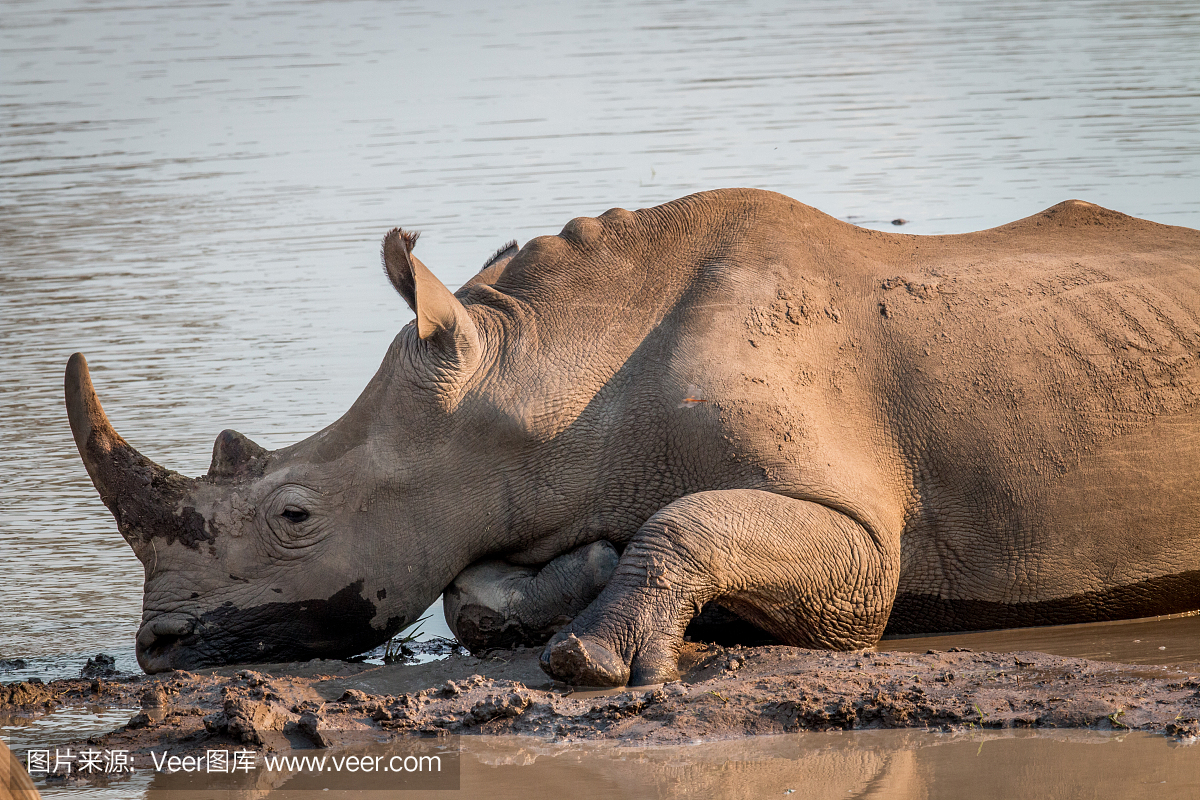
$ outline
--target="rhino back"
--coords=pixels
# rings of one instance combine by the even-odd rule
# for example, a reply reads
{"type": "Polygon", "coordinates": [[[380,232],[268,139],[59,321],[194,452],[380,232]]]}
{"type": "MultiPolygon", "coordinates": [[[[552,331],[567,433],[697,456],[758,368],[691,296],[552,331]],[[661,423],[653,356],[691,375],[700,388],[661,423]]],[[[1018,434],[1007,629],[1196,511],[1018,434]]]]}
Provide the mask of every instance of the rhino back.
{"type": "Polygon", "coordinates": [[[503,379],[488,383],[495,402],[515,409],[527,430],[544,441],[548,492],[582,497],[550,551],[602,537],[621,542],[660,507],[684,494],[718,488],[760,488],[823,503],[852,516],[880,536],[901,537],[902,572],[893,630],[935,630],[1052,621],[1070,598],[1095,618],[1124,616],[1145,597],[1162,598],[1146,581],[1175,581],[1177,606],[1200,605],[1197,465],[1200,449],[1196,363],[1200,355],[1200,233],[1148,223],[1074,200],[1002,228],[954,237],[905,236],[855,228],[781,195],[726,189],[635,212],[617,209],[527,244],[479,303],[502,309],[507,327],[503,379]]]}
{"type": "Polygon", "coordinates": [[[879,294],[880,315],[892,332],[889,418],[906,455],[912,494],[902,547],[902,576],[890,631],[909,632],[1087,621],[1192,610],[1200,603],[1200,233],[1138,220],[1075,200],[1018,223],[963,237],[946,237],[921,258],[924,268],[883,281],[879,294]]]}

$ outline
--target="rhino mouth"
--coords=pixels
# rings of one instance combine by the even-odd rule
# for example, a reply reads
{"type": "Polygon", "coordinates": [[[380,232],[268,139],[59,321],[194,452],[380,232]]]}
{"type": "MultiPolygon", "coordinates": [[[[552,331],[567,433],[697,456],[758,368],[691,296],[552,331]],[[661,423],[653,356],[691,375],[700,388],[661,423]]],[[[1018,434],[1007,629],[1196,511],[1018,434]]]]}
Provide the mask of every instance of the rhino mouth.
{"type": "Polygon", "coordinates": [[[198,623],[193,617],[172,613],[163,613],[146,620],[139,629],[136,639],[136,652],[139,665],[147,672],[160,672],[175,668],[175,655],[189,649],[183,642],[198,638],[192,635],[196,629],[198,623]]]}
{"type": "Polygon", "coordinates": [[[277,602],[241,608],[230,601],[195,618],[181,613],[161,613],[144,621],[137,637],[137,659],[143,670],[151,674],[170,670],[285,661],[305,661],[316,658],[344,659],[373,649],[401,630],[407,622],[406,616],[389,617],[383,629],[371,624],[377,613],[376,605],[361,596],[364,580],[357,580],[327,599],[292,602],[277,602]]]}

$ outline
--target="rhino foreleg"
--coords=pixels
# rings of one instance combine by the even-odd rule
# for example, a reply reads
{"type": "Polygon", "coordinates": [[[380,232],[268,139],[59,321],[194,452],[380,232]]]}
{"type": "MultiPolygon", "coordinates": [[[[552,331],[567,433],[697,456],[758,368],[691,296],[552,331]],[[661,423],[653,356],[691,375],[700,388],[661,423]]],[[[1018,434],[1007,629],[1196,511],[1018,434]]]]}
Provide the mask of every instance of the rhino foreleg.
{"type": "Polygon", "coordinates": [[[898,581],[898,542],[881,542],[853,519],[822,505],[757,490],[726,490],[698,493],[681,498],[656,513],[640,529],[623,552],[614,575],[594,602],[551,640],[542,654],[542,668],[555,678],[574,685],[607,686],[655,684],[675,679],[684,628],[708,601],[715,600],[788,644],[846,650],[871,646],[882,636],[898,581]]]}
{"type": "Polygon", "coordinates": [[[591,603],[610,578],[619,560],[614,546],[605,540],[577,548],[539,568],[516,566],[497,560],[476,562],[459,574],[444,593],[444,607],[447,623],[459,641],[473,653],[478,654],[489,649],[541,645],[591,603]]]}

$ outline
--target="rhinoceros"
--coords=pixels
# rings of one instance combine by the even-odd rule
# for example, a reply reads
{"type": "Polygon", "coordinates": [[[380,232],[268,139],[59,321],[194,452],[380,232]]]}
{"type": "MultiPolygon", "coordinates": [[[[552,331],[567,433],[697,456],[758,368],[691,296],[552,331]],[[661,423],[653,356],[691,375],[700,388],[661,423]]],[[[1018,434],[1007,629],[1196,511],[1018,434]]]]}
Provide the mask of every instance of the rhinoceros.
{"type": "Polygon", "coordinates": [[[396,228],[382,242],[386,274],[417,318],[401,329],[364,392],[341,419],[300,443],[270,453],[232,430],[218,435],[208,475],[188,479],[139,455],[108,424],[79,353],[67,364],[66,391],[71,428],[89,475],[145,569],[144,613],[137,639],[138,661],[147,672],[227,663],[351,655],[378,645],[411,622],[445,590],[449,622],[478,639],[501,635],[507,621],[545,645],[541,664],[551,676],[576,685],[647,685],[675,678],[684,629],[703,608],[717,604],[786,644],[844,650],[870,647],[884,634],[968,630],[1108,620],[1200,609],[1200,231],[1147,222],[1077,200],[1001,227],[963,235],[917,236],[860,229],[774,192],[739,189],[705,192],[637,212],[617,208],[499,253],[453,295],[413,253],[417,235],[396,228]]]}

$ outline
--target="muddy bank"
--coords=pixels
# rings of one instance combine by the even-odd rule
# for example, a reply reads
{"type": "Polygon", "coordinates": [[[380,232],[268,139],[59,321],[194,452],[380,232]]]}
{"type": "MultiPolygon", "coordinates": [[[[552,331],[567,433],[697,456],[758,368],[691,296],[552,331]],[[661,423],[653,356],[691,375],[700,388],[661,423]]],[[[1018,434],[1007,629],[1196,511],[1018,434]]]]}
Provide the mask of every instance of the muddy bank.
{"type": "Polygon", "coordinates": [[[560,741],[604,740],[629,744],[668,744],[800,731],[887,728],[941,729],[1072,728],[1149,731],[1190,741],[1200,735],[1200,663],[1167,666],[1125,665],[1028,652],[834,653],[777,646],[750,648],[689,645],[680,682],[636,690],[588,692],[552,685],[538,667],[535,650],[516,650],[481,659],[461,654],[427,664],[382,666],[326,661],[107,679],[95,678],[0,686],[0,716],[26,716],[83,704],[131,707],[135,712],[126,727],[61,746],[130,750],[135,764],[150,766],[150,752],[184,755],[224,747],[279,751],[355,745],[404,737],[456,734],[522,734],[560,741]]]}

